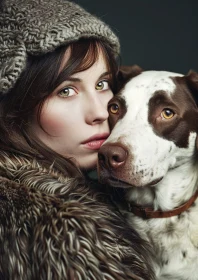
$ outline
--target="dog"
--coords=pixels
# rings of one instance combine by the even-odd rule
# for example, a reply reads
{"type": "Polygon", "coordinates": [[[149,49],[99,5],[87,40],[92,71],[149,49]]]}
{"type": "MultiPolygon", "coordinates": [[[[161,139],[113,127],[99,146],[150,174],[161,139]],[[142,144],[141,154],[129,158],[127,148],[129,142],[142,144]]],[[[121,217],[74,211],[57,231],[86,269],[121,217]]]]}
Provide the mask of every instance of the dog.
{"type": "Polygon", "coordinates": [[[198,74],[192,70],[186,75],[163,71],[143,71],[137,67],[131,71],[126,66],[120,74],[121,80],[126,83],[108,104],[110,123],[113,132],[99,150],[98,167],[99,181],[124,192],[124,200],[122,195],[119,196],[119,207],[127,216],[132,226],[138,231],[141,236],[152,244],[158,264],[156,262],[156,278],[162,280],[198,280],[198,274],[198,151],[198,74]]]}

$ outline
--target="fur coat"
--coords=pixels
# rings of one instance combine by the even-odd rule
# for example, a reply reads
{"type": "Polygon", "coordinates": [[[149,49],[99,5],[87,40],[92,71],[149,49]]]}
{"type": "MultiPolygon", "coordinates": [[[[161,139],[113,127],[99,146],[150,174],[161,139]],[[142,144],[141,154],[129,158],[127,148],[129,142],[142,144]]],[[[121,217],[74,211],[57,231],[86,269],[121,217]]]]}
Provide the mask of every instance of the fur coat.
{"type": "Polygon", "coordinates": [[[66,178],[52,167],[48,169],[45,168],[35,160],[29,160],[25,158],[0,152],[0,280],[101,280],[154,279],[150,266],[148,254],[149,250],[148,245],[143,242],[132,228],[128,226],[121,215],[108,199],[107,195],[99,191],[99,187],[91,182],[87,182],[83,179],[66,178]]]}

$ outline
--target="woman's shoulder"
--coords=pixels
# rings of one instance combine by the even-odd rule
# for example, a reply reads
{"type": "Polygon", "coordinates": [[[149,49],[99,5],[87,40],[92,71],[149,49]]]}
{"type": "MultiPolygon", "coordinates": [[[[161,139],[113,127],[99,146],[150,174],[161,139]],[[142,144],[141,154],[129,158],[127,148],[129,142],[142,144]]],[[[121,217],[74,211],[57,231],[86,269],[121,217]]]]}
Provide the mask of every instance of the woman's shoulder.
{"type": "MultiPolygon", "coordinates": [[[[44,168],[38,162],[20,158],[4,157],[3,161],[0,155],[0,241],[1,246],[0,263],[0,271],[5,279],[59,279],[95,279],[99,280],[106,279],[122,280],[127,279],[137,279],[132,271],[135,271],[145,279],[151,279],[149,270],[145,267],[146,260],[145,244],[138,243],[139,248],[133,247],[133,243],[128,236],[129,229],[124,220],[108,201],[108,199],[104,199],[105,194],[99,191],[97,184],[84,178],[68,178],[51,168],[44,168]],[[138,262],[141,257],[143,262],[138,262]]],[[[130,228],[131,236],[141,242],[130,228]]]]}
{"type": "Polygon", "coordinates": [[[1,152],[0,157],[0,215],[1,219],[5,218],[9,220],[9,216],[14,221],[22,223],[27,221],[34,228],[39,221],[50,223],[61,224],[68,223],[67,228],[75,227],[83,229],[84,233],[90,226],[90,224],[98,223],[99,219],[102,227],[104,221],[106,224],[114,217],[113,210],[111,215],[110,213],[112,208],[106,195],[100,189],[95,181],[89,180],[83,176],[74,178],[64,176],[64,175],[56,170],[51,166],[47,168],[43,166],[37,160],[33,159],[32,160],[14,155],[2,154],[1,152]]]}

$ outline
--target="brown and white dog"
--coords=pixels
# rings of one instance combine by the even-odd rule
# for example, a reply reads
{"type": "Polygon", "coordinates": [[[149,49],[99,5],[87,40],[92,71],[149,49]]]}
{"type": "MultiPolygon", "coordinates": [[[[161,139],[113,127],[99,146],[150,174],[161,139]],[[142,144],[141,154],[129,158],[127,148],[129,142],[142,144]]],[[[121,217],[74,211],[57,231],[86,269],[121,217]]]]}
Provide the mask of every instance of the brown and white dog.
{"type": "Polygon", "coordinates": [[[109,102],[110,123],[113,128],[111,135],[100,149],[98,169],[100,181],[107,183],[114,187],[123,188],[125,195],[121,208],[127,214],[130,221],[142,237],[146,238],[153,245],[156,256],[159,261],[159,267],[156,271],[157,279],[186,280],[198,280],[198,198],[198,145],[198,74],[192,71],[186,76],[176,73],[161,71],[147,71],[140,73],[132,78],[126,73],[122,76],[127,82],[117,95],[109,102]]]}

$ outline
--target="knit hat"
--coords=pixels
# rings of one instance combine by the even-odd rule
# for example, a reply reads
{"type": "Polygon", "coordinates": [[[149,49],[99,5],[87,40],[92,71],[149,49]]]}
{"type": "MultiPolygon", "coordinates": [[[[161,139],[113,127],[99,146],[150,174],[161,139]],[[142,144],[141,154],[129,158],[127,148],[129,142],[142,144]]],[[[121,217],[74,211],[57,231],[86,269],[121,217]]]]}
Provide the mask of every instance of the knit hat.
{"type": "Polygon", "coordinates": [[[0,6],[0,95],[5,94],[8,90],[14,86],[21,73],[24,69],[26,65],[28,55],[40,55],[54,50],[59,46],[73,42],[81,38],[96,38],[104,40],[109,43],[116,54],[119,53],[119,43],[118,39],[109,26],[96,17],[92,15],[76,4],[65,0],[7,0],[4,4],[0,6]]]}

